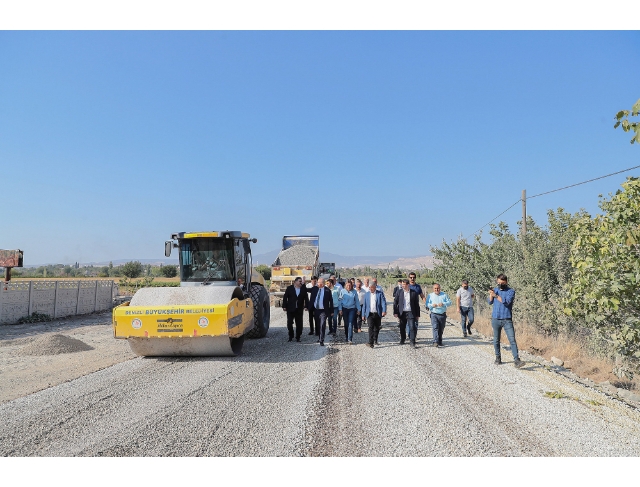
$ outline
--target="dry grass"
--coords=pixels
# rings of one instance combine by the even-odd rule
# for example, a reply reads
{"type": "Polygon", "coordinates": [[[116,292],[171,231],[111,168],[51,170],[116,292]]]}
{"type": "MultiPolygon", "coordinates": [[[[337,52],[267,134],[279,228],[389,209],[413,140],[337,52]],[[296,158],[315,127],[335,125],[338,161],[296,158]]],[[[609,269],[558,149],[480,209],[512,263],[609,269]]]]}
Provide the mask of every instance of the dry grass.
{"type": "MultiPolygon", "coordinates": [[[[36,278],[21,278],[23,277],[12,278],[12,281],[48,281],[55,280],[59,281],[76,280],[112,280],[117,282],[124,277],[88,277],[80,276],[78,277],[71,277],[67,278],[59,277],[50,277],[44,278],[40,277],[36,278]]],[[[162,277],[154,277],[153,282],[179,282],[179,277],[170,278],[162,277]]],[[[137,280],[142,278],[136,278],[137,280]]]]}
{"type": "Polygon", "coordinates": [[[85,280],[112,280],[117,281],[121,278],[115,277],[86,277],[82,276],[76,277],[57,277],[53,276],[51,277],[12,277],[11,281],[62,281],[85,280]]]}
{"type": "MultiPolygon", "coordinates": [[[[564,361],[564,367],[570,370],[580,377],[589,378],[596,382],[609,381],[615,386],[636,390],[640,389],[640,379],[636,378],[630,381],[618,378],[613,372],[614,362],[610,360],[590,354],[587,348],[577,339],[571,337],[561,336],[556,338],[543,335],[539,333],[529,325],[515,322],[516,338],[518,348],[535,355],[541,356],[550,361],[552,357],[557,357],[564,361]]],[[[493,333],[490,315],[486,313],[476,313],[473,327],[486,336],[492,337],[493,333]]],[[[453,308],[447,313],[453,320],[459,320],[459,313],[453,308]]],[[[508,341],[504,332],[501,337],[501,343],[508,345],[508,341]]]]}

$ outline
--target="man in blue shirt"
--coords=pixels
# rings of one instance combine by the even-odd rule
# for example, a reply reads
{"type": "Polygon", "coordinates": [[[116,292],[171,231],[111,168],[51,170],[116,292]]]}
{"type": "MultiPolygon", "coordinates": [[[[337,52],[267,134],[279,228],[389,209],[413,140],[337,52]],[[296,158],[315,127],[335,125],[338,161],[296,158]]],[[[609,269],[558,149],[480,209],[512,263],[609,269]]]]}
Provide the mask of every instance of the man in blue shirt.
{"type": "Polygon", "coordinates": [[[496,366],[501,364],[500,336],[503,327],[510,344],[515,367],[519,368],[526,364],[519,359],[518,349],[515,338],[515,333],[512,320],[512,308],[515,297],[515,290],[509,287],[507,276],[500,273],[497,277],[497,287],[489,290],[488,304],[493,305],[492,316],[493,341],[496,358],[495,362],[496,366]]]}
{"type": "Polygon", "coordinates": [[[427,296],[426,305],[427,309],[431,312],[430,316],[431,320],[433,337],[433,347],[443,347],[443,335],[446,324],[446,308],[452,304],[449,296],[445,293],[441,291],[440,283],[434,283],[433,288],[433,292],[427,296]]]}

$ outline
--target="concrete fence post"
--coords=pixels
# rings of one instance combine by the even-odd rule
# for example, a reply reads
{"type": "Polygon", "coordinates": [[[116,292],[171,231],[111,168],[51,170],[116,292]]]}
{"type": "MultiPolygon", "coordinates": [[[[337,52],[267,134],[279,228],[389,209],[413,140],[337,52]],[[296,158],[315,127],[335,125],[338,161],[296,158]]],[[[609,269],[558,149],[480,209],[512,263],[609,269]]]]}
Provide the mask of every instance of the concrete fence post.
{"type": "Polygon", "coordinates": [[[55,319],[57,311],[58,303],[58,282],[56,279],[55,283],[54,292],[54,311],[53,318],[55,319]]]}
{"type": "Polygon", "coordinates": [[[33,281],[30,281],[29,284],[29,307],[28,312],[29,316],[32,315],[33,311],[32,312],[33,302],[33,281]]]}
{"type": "Polygon", "coordinates": [[[94,305],[93,312],[95,312],[98,308],[97,302],[98,298],[98,280],[95,280],[94,301],[94,305]]]}
{"type": "Polygon", "coordinates": [[[77,315],[78,315],[79,306],[80,290],[81,286],[80,281],[77,281],[77,285],[76,302],[76,309],[74,314],[77,315]]]}

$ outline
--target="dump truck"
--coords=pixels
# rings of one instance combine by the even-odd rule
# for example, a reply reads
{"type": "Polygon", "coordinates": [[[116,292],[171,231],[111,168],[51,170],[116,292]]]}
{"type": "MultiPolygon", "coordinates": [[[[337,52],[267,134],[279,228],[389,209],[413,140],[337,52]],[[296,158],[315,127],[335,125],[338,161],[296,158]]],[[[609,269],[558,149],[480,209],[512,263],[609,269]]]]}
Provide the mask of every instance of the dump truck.
{"type": "Polygon", "coordinates": [[[321,277],[325,279],[329,278],[332,275],[336,275],[336,267],[335,263],[320,263],[318,266],[318,277],[321,277]]]}
{"type": "MultiPolygon", "coordinates": [[[[271,294],[279,298],[283,296],[287,287],[292,284],[296,277],[303,277],[308,282],[313,275],[317,275],[319,250],[319,236],[284,236],[282,242],[282,248],[271,267],[271,284],[269,290],[271,294]]],[[[280,305],[280,300],[276,299],[276,306],[280,305]]]]}
{"type": "Polygon", "coordinates": [[[113,324],[114,338],[127,339],[133,352],[141,356],[232,356],[240,354],[245,338],[262,338],[268,333],[270,318],[270,300],[264,278],[252,268],[251,243],[258,242],[248,234],[237,231],[212,231],[208,232],[176,233],[165,244],[165,256],[169,257],[173,248],[178,248],[180,287],[141,288],[129,301],[113,309],[113,324]]]}

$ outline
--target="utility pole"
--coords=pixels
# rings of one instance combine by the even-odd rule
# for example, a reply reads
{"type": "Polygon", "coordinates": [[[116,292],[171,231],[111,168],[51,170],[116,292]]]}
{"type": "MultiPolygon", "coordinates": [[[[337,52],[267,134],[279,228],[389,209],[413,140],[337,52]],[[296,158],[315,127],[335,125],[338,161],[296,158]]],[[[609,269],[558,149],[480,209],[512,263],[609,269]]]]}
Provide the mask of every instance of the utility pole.
{"type": "Polygon", "coordinates": [[[527,231],[527,226],[526,222],[527,218],[526,211],[526,189],[525,189],[523,190],[522,191],[522,236],[523,240],[526,235],[527,231]]]}

